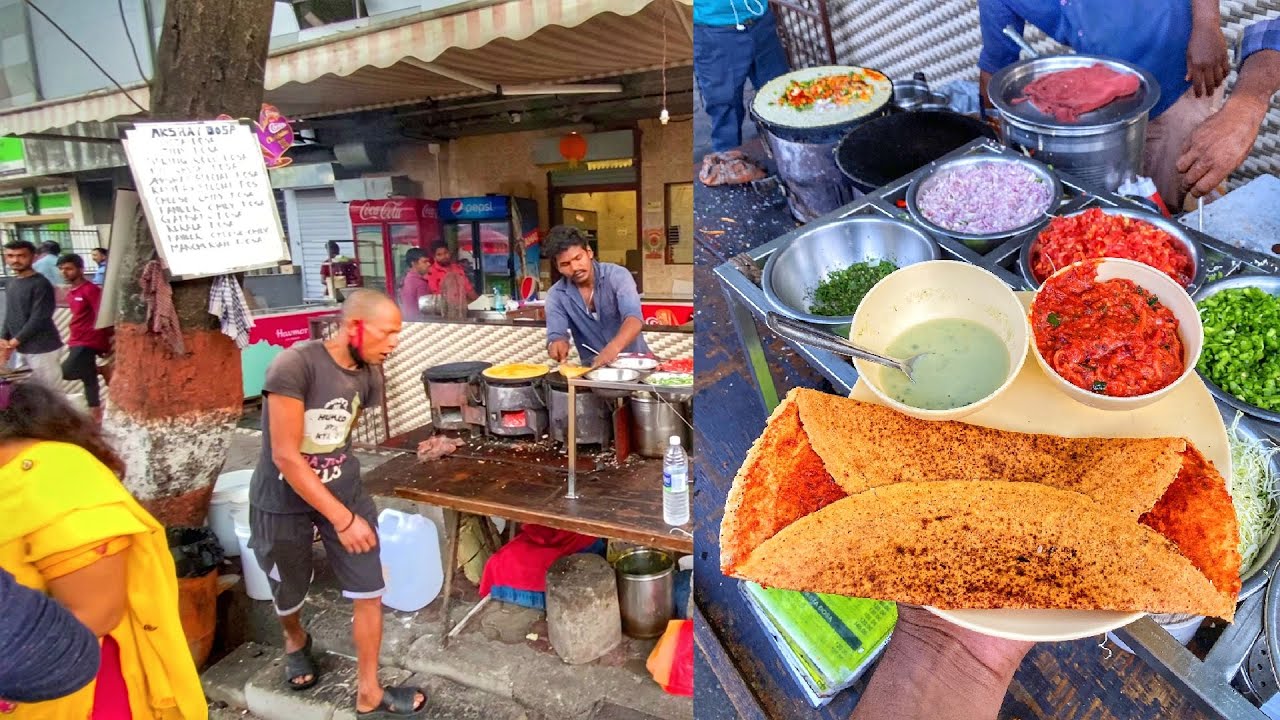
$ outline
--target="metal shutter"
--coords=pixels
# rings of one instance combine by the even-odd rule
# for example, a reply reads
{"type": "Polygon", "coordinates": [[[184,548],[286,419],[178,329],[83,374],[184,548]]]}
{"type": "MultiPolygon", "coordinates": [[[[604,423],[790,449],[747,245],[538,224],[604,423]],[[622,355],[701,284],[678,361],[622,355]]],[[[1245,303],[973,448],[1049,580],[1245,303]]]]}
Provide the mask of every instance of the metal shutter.
{"type": "Polygon", "coordinates": [[[304,300],[324,300],[325,294],[320,275],[320,266],[328,258],[327,243],[332,240],[340,242],[345,254],[350,254],[353,233],[346,204],[338,201],[332,188],[298,190],[294,191],[299,233],[298,240],[302,255],[300,264],[303,275],[303,290],[304,300]]]}

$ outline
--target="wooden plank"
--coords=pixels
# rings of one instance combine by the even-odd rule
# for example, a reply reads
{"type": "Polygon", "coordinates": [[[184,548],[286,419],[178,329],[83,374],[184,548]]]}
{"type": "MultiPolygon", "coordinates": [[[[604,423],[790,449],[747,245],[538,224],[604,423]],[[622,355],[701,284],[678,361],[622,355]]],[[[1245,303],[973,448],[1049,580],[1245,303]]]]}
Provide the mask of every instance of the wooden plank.
{"type": "Polygon", "coordinates": [[[737,716],[741,720],[768,720],[754,695],[736,671],[730,671],[734,665],[695,602],[693,620],[696,651],[702,655],[715,674],[721,688],[732,703],[737,716]]]}

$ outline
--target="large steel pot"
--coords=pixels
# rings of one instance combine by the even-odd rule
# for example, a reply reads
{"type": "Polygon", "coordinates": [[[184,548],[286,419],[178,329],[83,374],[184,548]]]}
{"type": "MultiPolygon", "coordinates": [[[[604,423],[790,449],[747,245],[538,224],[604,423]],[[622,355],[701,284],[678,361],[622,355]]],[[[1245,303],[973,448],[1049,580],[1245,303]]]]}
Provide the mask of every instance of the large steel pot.
{"type": "Polygon", "coordinates": [[[681,436],[682,446],[688,451],[691,446],[691,434],[686,423],[690,414],[685,403],[664,399],[653,394],[644,392],[637,392],[630,397],[629,401],[632,417],[632,440],[635,451],[643,457],[654,458],[663,458],[671,436],[681,436]]]}
{"type": "Polygon", "coordinates": [[[1160,98],[1160,88],[1154,76],[1145,70],[1119,60],[1087,55],[1061,55],[1029,59],[1006,67],[993,76],[988,87],[989,98],[1001,117],[1003,140],[1010,147],[1026,150],[1037,160],[1075,177],[1094,188],[1115,191],[1128,177],[1141,175],[1144,143],[1149,113],[1160,98]],[[1067,123],[1040,111],[1030,102],[1021,101],[1026,87],[1037,79],[1056,72],[1095,65],[1102,64],[1118,72],[1136,75],[1140,78],[1139,90],[1133,95],[1118,99],[1097,110],[1084,114],[1075,122],[1067,123]]]}

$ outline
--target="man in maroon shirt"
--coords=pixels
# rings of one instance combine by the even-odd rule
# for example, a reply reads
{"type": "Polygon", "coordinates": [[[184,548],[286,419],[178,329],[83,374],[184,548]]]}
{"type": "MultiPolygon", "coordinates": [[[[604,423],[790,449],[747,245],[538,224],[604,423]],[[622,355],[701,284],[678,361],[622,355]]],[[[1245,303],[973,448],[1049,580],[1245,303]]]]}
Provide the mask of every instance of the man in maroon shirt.
{"type": "Polygon", "coordinates": [[[405,252],[404,261],[407,269],[400,288],[400,305],[403,319],[407,321],[421,321],[427,319],[427,315],[420,307],[419,303],[422,297],[433,294],[425,277],[431,266],[431,261],[422,249],[414,247],[405,252]]]}
{"type": "Polygon", "coordinates": [[[62,365],[63,379],[83,381],[87,403],[94,420],[100,423],[102,419],[97,357],[110,355],[112,347],[112,328],[97,329],[96,325],[102,298],[102,288],[84,278],[84,259],[76,254],[65,254],[58,259],[58,267],[64,280],[67,284],[66,301],[71,313],[68,344],[69,352],[62,365]]]}

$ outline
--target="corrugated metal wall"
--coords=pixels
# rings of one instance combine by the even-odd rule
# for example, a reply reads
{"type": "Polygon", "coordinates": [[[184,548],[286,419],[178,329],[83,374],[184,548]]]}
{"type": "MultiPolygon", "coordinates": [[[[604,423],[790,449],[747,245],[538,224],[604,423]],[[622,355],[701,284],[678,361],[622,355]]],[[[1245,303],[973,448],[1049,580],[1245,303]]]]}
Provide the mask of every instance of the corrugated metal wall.
{"type": "MultiPolygon", "coordinates": [[[[933,85],[953,80],[978,80],[977,60],[981,45],[977,0],[827,0],[837,57],[841,63],[874,67],[896,78],[908,78],[916,71],[924,71],[933,85]]],[[[1280,108],[1273,103],[1251,155],[1232,179],[1232,186],[1263,173],[1280,174],[1280,108]]],[[[1280,0],[1224,0],[1221,4],[1224,32],[1233,50],[1244,27],[1260,19],[1280,16],[1280,0]]],[[[1026,36],[1037,52],[1061,52],[1061,47],[1030,26],[1026,36]]],[[[1228,92],[1236,80],[1234,71],[1228,80],[1228,92]]]]}

